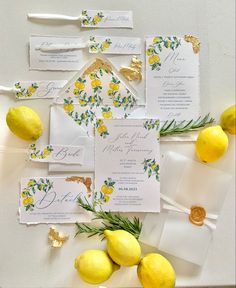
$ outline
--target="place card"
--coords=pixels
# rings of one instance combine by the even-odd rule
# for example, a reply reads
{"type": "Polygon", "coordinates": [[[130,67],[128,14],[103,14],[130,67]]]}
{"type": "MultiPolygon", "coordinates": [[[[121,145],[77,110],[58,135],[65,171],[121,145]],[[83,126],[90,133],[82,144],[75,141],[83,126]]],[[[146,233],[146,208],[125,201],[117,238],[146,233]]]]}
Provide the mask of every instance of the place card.
{"type": "Polygon", "coordinates": [[[25,178],[21,179],[21,184],[19,202],[20,223],[29,224],[52,223],[64,223],[87,222],[91,222],[91,217],[88,212],[78,206],[77,201],[78,197],[86,197],[89,202],[92,197],[92,187],[93,181],[90,176],[79,176],[60,177],[39,177],[25,178]]]}
{"type": "Polygon", "coordinates": [[[146,38],[146,73],[147,111],[149,116],[158,117],[163,121],[174,119],[178,121],[195,119],[199,118],[200,110],[199,71],[199,58],[200,44],[197,38],[192,36],[179,37],[175,36],[166,37],[160,36],[146,38]]]}
{"type": "Polygon", "coordinates": [[[133,212],[160,212],[160,163],[159,140],[159,125],[160,121],[156,119],[143,120],[131,119],[120,120],[116,119],[99,119],[96,126],[95,143],[95,203],[102,205],[102,209],[106,211],[133,212]]]}
{"type": "Polygon", "coordinates": [[[141,38],[128,37],[102,36],[90,36],[89,47],[89,52],[92,53],[114,54],[133,54],[131,55],[141,54],[141,38]]]}
{"type": "Polygon", "coordinates": [[[42,99],[42,98],[46,99],[55,98],[60,90],[66,85],[67,81],[68,80],[41,80],[39,81],[23,81],[17,82],[14,84],[15,92],[16,99],[19,100],[42,99]]]}
{"type": "Polygon", "coordinates": [[[35,70],[77,70],[81,68],[82,64],[83,55],[81,49],[74,49],[74,47],[77,47],[83,43],[82,37],[70,37],[48,36],[36,36],[34,35],[30,37],[30,69],[35,70]],[[50,46],[57,47],[58,48],[63,46],[63,50],[57,49],[50,51],[50,46]],[[68,49],[64,48],[68,46],[68,49]]]}
{"type": "Polygon", "coordinates": [[[84,27],[88,27],[107,28],[133,28],[133,15],[132,11],[122,11],[102,10],[82,10],[81,22],[81,26],[84,27]]]}
{"type": "Polygon", "coordinates": [[[56,163],[71,164],[77,164],[82,165],[84,162],[84,157],[85,147],[81,146],[77,146],[55,145],[47,145],[47,146],[40,149],[35,145],[37,144],[33,144],[31,145],[30,146],[30,160],[38,162],[56,163]]]}

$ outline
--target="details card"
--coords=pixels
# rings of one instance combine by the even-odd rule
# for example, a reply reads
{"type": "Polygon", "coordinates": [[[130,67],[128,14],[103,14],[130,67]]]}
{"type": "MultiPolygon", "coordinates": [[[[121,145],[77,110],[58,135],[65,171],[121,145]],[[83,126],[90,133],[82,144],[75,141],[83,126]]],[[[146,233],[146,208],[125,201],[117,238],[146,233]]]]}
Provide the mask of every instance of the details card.
{"type": "Polygon", "coordinates": [[[148,115],[155,117],[159,116],[162,121],[173,119],[178,121],[195,119],[199,117],[200,109],[199,75],[199,56],[200,44],[197,38],[192,36],[179,37],[173,36],[167,37],[157,36],[147,38],[146,43],[146,54],[147,108],[148,115]]]}
{"type": "Polygon", "coordinates": [[[160,163],[159,140],[159,127],[160,121],[156,119],[142,120],[125,119],[121,120],[113,119],[100,120],[100,125],[95,134],[95,202],[99,203],[105,211],[134,212],[160,212],[160,163]]]}
{"type": "Polygon", "coordinates": [[[82,10],[81,22],[81,26],[84,27],[110,28],[133,28],[133,15],[132,11],[123,11],[101,10],[82,10]]]}
{"type": "Polygon", "coordinates": [[[34,36],[34,35],[30,37],[30,69],[35,70],[67,70],[67,71],[80,69],[83,64],[82,61],[83,54],[81,49],[72,49],[72,47],[76,47],[84,42],[81,37],[70,37],[48,36],[34,36]],[[62,51],[57,49],[53,50],[52,47],[63,47],[62,51]],[[64,49],[68,46],[68,50],[64,49]]]}
{"type": "Polygon", "coordinates": [[[25,178],[21,179],[20,200],[19,198],[20,206],[19,210],[20,214],[20,223],[30,224],[49,223],[64,223],[87,222],[91,221],[90,215],[83,209],[78,206],[77,202],[78,196],[87,197],[88,201],[92,195],[92,181],[91,177],[79,176],[69,176],[67,177],[52,177],[30,178],[25,178]]]}
{"type": "Polygon", "coordinates": [[[141,38],[128,37],[124,37],[106,36],[108,37],[100,36],[90,36],[89,47],[89,52],[92,53],[114,54],[130,54],[134,55],[137,54],[141,54],[141,38]]]}

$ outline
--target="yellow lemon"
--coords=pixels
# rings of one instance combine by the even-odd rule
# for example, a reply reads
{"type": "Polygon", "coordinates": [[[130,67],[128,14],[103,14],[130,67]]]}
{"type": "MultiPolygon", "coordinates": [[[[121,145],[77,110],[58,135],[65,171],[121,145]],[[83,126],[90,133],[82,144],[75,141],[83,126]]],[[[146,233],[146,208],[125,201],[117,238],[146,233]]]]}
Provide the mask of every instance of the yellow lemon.
{"type": "Polygon", "coordinates": [[[110,197],[106,195],[104,198],[104,199],[106,203],[109,202],[110,197]]]}
{"type": "Polygon", "coordinates": [[[155,164],[150,167],[152,168],[150,169],[155,170],[158,165],[159,164],[155,164]]]}
{"type": "Polygon", "coordinates": [[[158,55],[154,55],[150,57],[149,60],[148,59],[150,65],[152,65],[156,63],[160,62],[160,57],[158,55]]]}
{"type": "Polygon", "coordinates": [[[141,249],[139,243],[135,237],[133,235],[126,231],[122,230],[111,231],[109,230],[105,230],[104,234],[107,240],[107,250],[109,255],[114,262],[120,265],[125,266],[130,266],[138,264],[140,260],[141,254],[141,249]]]}
{"type": "Polygon", "coordinates": [[[110,44],[109,46],[109,42],[108,44],[105,40],[102,44],[103,47],[105,48],[109,48],[110,44]]]}
{"type": "Polygon", "coordinates": [[[160,37],[156,37],[153,39],[153,43],[160,43],[161,42],[161,38],[160,37]]]}
{"type": "Polygon", "coordinates": [[[28,89],[29,92],[33,94],[33,92],[34,94],[36,90],[37,89],[32,86],[29,86],[28,89]]]}
{"type": "Polygon", "coordinates": [[[79,100],[79,104],[82,106],[85,106],[86,105],[86,101],[84,100],[79,100]]]}
{"type": "Polygon", "coordinates": [[[228,145],[228,138],[226,134],[222,129],[221,126],[217,125],[219,126],[214,126],[203,129],[199,134],[196,143],[196,152],[199,159],[204,162],[208,163],[213,162],[219,159],[227,151],[228,145]]]}
{"type": "Polygon", "coordinates": [[[147,51],[147,55],[150,56],[153,54],[154,50],[154,48],[148,48],[147,51]]]}
{"type": "Polygon", "coordinates": [[[119,90],[120,87],[119,84],[114,84],[113,86],[113,90],[117,90],[115,91],[119,90]]]}
{"type": "Polygon", "coordinates": [[[112,112],[110,111],[106,111],[108,112],[103,112],[102,115],[105,119],[108,119],[112,117],[112,112]]]}
{"type": "Polygon", "coordinates": [[[85,86],[85,84],[81,82],[77,81],[75,83],[75,87],[78,89],[83,90],[85,86]]]}
{"type": "Polygon", "coordinates": [[[145,256],[140,262],[137,269],[138,277],[141,283],[144,288],[174,288],[175,286],[175,278],[176,280],[175,272],[171,264],[170,263],[166,258],[159,254],[155,253],[150,253],[145,256]]]}
{"type": "Polygon", "coordinates": [[[113,94],[113,90],[108,90],[107,94],[109,95],[107,96],[112,96],[113,94]]]}
{"type": "Polygon", "coordinates": [[[23,191],[21,195],[23,197],[21,198],[26,198],[27,197],[27,193],[23,191]]]}
{"type": "Polygon", "coordinates": [[[27,184],[27,186],[31,187],[32,186],[36,183],[33,181],[29,181],[27,184]]]}
{"type": "Polygon", "coordinates": [[[226,131],[231,134],[236,134],[236,105],[232,105],[222,113],[221,118],[221,125],[222,129],[226,131]]]}
{"type": "Polygon", "coordinates": [[[102,126],[101,126],[97,127],[98,134],[99,132],[100,134],[104,131],[103,130],[102,126]]]}
{"type": "Polygon", "coordinates": [[[114,188],[112,187],[108,187],[107,192],[105,193],[110,194],[112,194],[114,190],[114,188]]]}
{"type": "Polygon", "coordinates": [[[36,140],[42,135],[43,129],[43,125],[40,118],[36,112],[30,108],[25,106],[22,106],[18,107],[10,108],[7,114],[6,119],[7,124],[10,130],[17,136],[25,140],[31,141],[36,140]]]}
{"type": "Polygon", "coordinates": [[[82,280],[90,284],[100,284],[104,282],[109,279],[113,272],[119,269],[119,266],[116,264],[111,260],[106,252],[101,250],[88,250],[83,253],[76,258],[74,264],[75,269],[77,270],[82,280]]]}
{"type": "Polygon", "coordinates": [[[101,193],[102,191],[105,195],[107,192],[108,186],[107,185],[103,185],[101,189],[101,193]]]}
{"type": "Polygon", "coordinates": [[[43,154],[46,156],[50,155],[51,152],[46,148],[43,150],[43,154]]]}
{"type": "Polygon", "coordinates": [[[116,84],[112,82],[109,84],[109,88],[112,90],[116,90],[114,88],[116,84]]]}
{"type": "Polygon", "coordinates": [[[115,107],[119,107],[120,104],[119,101],[115,100],[114,102],[113,100],[113,104],[115,107]]]}
{"type": "Polygon", "coordinates": [[[96,79],[92,81],[91,84],[93,88],[97,88],[96,87],[101,85],[101,81],[97,79],[96,79]]]}
{"type": "Polygon", "coordinates": [[[107,131],[107,127],[104,125],[102,125],[101,128],[102,132],[106,132],[107,131]]]}
{"type": "Polygon", "coordinates": [[[69,112],[74,110],[74,105],[72,104],[64,104],[64,110],[68,111],[69,112]]]}
{"type": "Polygon", "coordinates": [[[98,23],[99,21],[100,23],[102,19],[100,19],[102,18],[97,15],[94,16],[94,21],[98,23]]]}
{"type": "Polygon", "coordinates": [[[26,206],[32,203],[33,203],[33,198],[31,197],[29,197],[23,200],[24,207],[25,206],[26,206]]]}

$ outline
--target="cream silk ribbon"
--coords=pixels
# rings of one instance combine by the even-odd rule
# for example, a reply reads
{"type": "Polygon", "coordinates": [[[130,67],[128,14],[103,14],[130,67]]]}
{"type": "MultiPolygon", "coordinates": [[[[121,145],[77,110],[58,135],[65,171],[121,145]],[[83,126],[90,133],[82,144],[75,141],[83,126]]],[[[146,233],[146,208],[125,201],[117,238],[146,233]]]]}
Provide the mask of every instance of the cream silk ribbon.
{"type": "MultiPolygon", "coordinates": [[[[190,215],[191,211],[191,210],[178,203],[165,195],[161,194],[161,199],[167,203],[169,204],[163,204],[163,209],[167,210],[172,211],[183,213],[190,215]]],[[[214,230],[216,229],[216,225],[209,220],[207,219],[215,220],[219,219],[218,218],[218,215],[214,214],[207,213],[206,216],[206,218],[209,218],[204,220],[204,224],[210,228],[210,229],[214,230]]]]}
{"type": "Polygon", "coordinates": [[[28,18],[31,19],[40,19],[57,20],[61,20],[76,21],[80,21],[84,19],[86,19],[86,17],[82,15],[78,16],[72,16],[57,14],[51,14],[33,13],[28,13],[28,18]]]}

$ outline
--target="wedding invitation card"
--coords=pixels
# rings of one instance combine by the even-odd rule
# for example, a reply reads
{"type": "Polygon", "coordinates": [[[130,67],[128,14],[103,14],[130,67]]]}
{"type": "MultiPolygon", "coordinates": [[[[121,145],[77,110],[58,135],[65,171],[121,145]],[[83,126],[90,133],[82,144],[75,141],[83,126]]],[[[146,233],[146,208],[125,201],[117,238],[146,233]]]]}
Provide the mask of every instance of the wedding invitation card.
{"type": "Polygon", "coordinates": [[[122,119],[100,119],[96,126],[95,143],[95,203],[102,205],[102,209],[106,211],[135,212],[160,212],[160,163],[159,140],[159,127],[160,121],[157,119],[122,119]]]}
{"type": "Polygon", "coordinates": [[[195,119],[199,117],[200,112],[199,71],[199,61],[200,41],[195,37],[191,36],[179,37],[173,36],[167,37],[158,36],[146,38],[146,55],[147,107],[148,116],[159,117],[163,121],[174,119],[178,121],[195,119]]]}
{"type": "Polygon", "coordinates": [[[86,222],[90,222],[91,218],[88,212],[78,206],[77,201],[78,197],[86,197],[89,202],[92,197],[92,187],[93,181],[90,176],[79,176],[60,177],[40,177],[25,178],[21,179],[20,199],[19,200],[20,223],[29,224],[52,223],[65,223],[86,222]]]}

